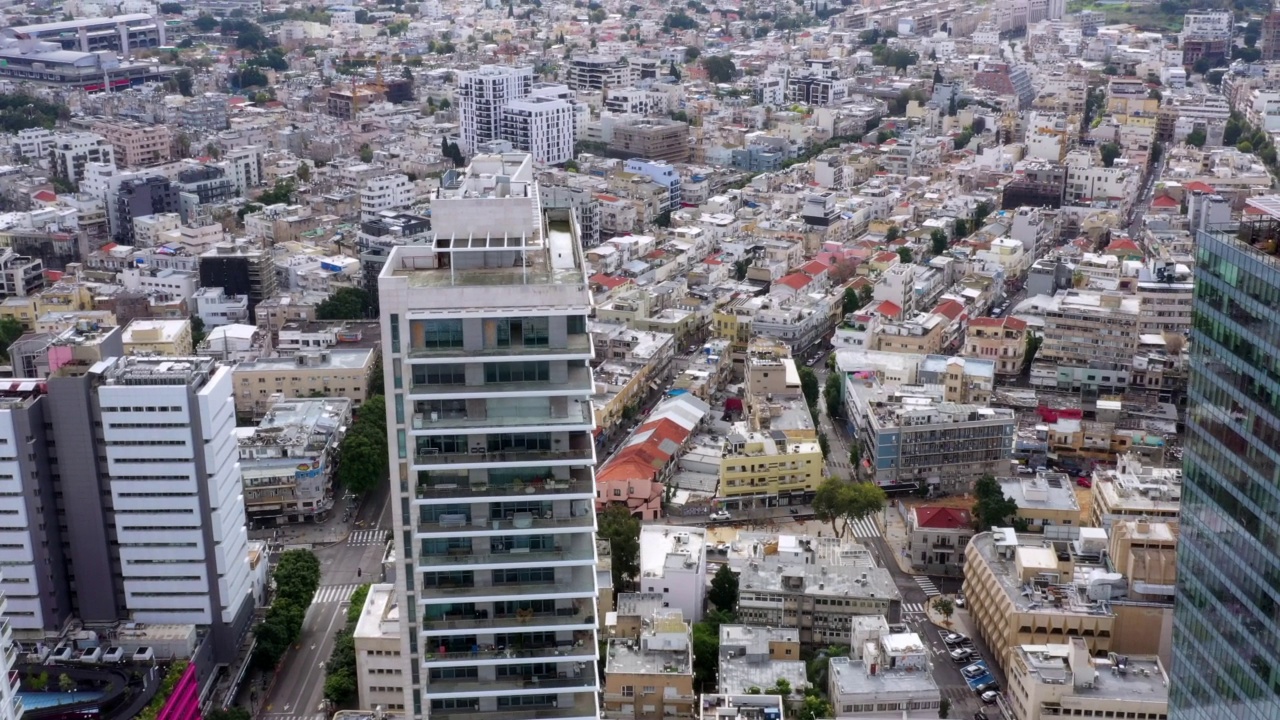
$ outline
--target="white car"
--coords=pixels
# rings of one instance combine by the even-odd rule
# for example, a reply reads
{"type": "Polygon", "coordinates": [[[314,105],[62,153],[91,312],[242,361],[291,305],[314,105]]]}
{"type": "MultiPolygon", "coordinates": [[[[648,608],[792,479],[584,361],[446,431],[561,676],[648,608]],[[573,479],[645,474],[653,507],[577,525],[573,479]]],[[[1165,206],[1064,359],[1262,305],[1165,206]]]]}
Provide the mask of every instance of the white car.
{"type": "Polygon", "coordinates": [[[709,517],[711,521],[727,521],[731,519],[731,515],[726,511],[717,511],[711,513],[709,517]]]}
{"type": "Polygon", "coordinates": [[[980,697],[981,701],[986,704],[991,704],[995,703],[998,695],[997,691],[987,691],[982,693],[980,697]]]}

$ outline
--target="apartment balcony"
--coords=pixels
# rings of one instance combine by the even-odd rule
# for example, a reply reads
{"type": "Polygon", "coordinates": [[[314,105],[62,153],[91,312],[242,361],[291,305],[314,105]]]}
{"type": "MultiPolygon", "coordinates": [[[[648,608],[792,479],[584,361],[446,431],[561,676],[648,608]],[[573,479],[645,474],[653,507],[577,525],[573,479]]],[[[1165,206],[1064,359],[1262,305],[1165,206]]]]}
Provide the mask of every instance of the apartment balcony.
{"type": "Polygon", "coordinates": [[[565,382],[556,382],[549,380],[524,380],[508,382],[488,382],[472,385],[463,383],[449,384],[415,384],[410,386],[409,393],[410,399],[428,398],[477,398],[501,395],[513,397],[533,397],[575,395],[590,396],[594,391],[590,368],[584,366],[569,367],[565,382]]]}
{"type": "Polygon", "coordinates": [[[465,696],[481,696],[498,693],[505,695],[555,693],[570,692],[596,692],[598,685],[594,678],[585,677],[567,678],[540,676],[533,676],[528,678],[495,680],[469,679],[429,680],[426,690],[432,698],[461,694],[465,696]]]}
{"type": "MultiPolygon", "coordinates": [[[[484,430],[501,429],[506,432],[540,432],[572,430],[591,431],[594,427],[590,401],[575,400],[567,403],[567,413],[560,416],[553,415],[550,411],[536,414],[522,414],[487,411],[484,417],[469,417],[466,412],[435,412],[413,415],[411,434],[418,435],[447,433],[456,434],[449,431],[484,430]]],[[[552,394],[548,391],[542,395],[552,394]]]]}
{"type": "Polygon", "coordinates": [[[414,454],[414,466],[424,468],[434,466],[446,465],[461,468],[477,468],[497,466],[552,465],[595,464],[595,449],[589,446],[581,448],[571,448],[560,450],[516,450],[490,451],[484,448],[473,448],[468,452],[445,453],[426,451],[414,454]]]}
{"type": "Polygon", "coordinates": [[[423,598],[462,598],[481,602],[514,598],[529,599],[578,595],[596,592],[594,574],[578,573],[579,577],[574,578],[567,582],[521,582],[499,585],[454,584],[443,583],[434,587],[423,587],[422,592],[423,598]]]}
{"type": "Polygon", "coordinates": [[[423,500],[473,498],[481,498],[497,500],[506,497],[517,497],[521,499],[547,495],[587,495],[593,498],[596,491],[595,484],[589,477],[584,477],[575,472],[571,479],[538,478],[499,484],[492,484],[487,481],[469,482],[421,482],[416,486],[415,493],[416,497],[423,500]]]}
{"type": "MultiPolygon", "coordinates": [[[[422,662],[440,665],[464,665],[468,664],[487,665],[511,664],[508,660],[543,660],[556,661],[556,657],[571,660],[583,658],[597,659],[598,649],[586,642],[576,644],[572,643],[565,645],[547,645],[542,647],[517,649],[489,646],[478,646],[472,650],[456,651],[424,652],[422,662]]],[[[423,640],[429,645],[429,637],[423,640]]]]}
{"type": "MultiPolygon", "coordinates": [[[[582,608],[567,607],[559,608],[553,613],[542,613],[524,612],[491,615],[489,610],[478,609],[469,613],[463,612],[448,613],[441,620],[424,620],[421,624],[421,633],[425,636],[430,633],[447,634],[451,631],[466,631],[483,630],[491,632],[496,628],[517,627],[523,632],[549,632],[568,629],[593,630],[596,624],[594,601],[584,602],[582,608]]],[[[593,648],[592,655],[597,651],[593,648]]]]}
{"type": "Polygon", "coordinates": [[[506,345],[467,349],[463,347],[438,347],[434,348],[410,347],[407,353],[408,361],[474,357],[479,358],[513,356],[590,357],[592,350],[591,340],[588,334],[575,334],[568,336],[564,347],[551,347],[545,344],[514,342],[506,345]]]}
{"type": "Polygon", "coordinates": [[[598,714],[595,692],[575,694],[570,704],[558,703],[548,707],[537,707],[529,706],[518,710],[506,709],[489,711],[475,710],[431,710],[430,717],[434,720],[555,720],[567,718],[582,718],[586,720],[597,720],[598,714]]]}
{"type": "Polygon", "coordinates": [[[446,554],[422,554],[419,559],[419,567],[446,567],[453,570],[479,569],[489,567],[507,567],[532,564],[554,566],[581,564],[595,564],[595,554],[593,548],[571,548],[563,550],[541,551],[522,548],[515,548],[509,551],[497,552],[479,552],[472,550],[451,551],[446,554]]]}
{"type": "Polygon", "coordinates": [[[580,505],[575,514],[568,516],[537,517],[533,512],[516,512],[511,517],[499,519],[483,518],[472,519],[468,513],[444,513],[434,520],[422,520],[414,533],[419,539],[430,538],[439,535],[483,537],[508,534],[525,535],[543,531],[555,533],[560,532],[586,531],[595,529],[595,513],[584,501],[577,501],[580,505]]]}

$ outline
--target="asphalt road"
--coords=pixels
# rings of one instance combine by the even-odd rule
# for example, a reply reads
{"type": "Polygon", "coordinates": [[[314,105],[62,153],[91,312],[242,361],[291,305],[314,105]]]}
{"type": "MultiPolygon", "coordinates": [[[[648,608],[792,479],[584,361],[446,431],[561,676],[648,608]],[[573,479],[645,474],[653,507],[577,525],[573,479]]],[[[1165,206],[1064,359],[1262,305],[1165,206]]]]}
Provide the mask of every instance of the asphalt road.
{"type": "Polygon", "coordinates": [[[378,581],[385,547],[369,529],[391,528],[389,487],[384,486],[365,500],[353,517],[352,535],[346,540],[328,547],[318,547],[313,550],[321,562],[320,588],[306,614],[300,639],[286,655],[270,687],[266,703],[254,717],[269,720],[317,720],[327,716],[320,707],[325,679],[324,664],[329,658],[337,632],[344,627],[349,596],[359,584],[378,581]]]}

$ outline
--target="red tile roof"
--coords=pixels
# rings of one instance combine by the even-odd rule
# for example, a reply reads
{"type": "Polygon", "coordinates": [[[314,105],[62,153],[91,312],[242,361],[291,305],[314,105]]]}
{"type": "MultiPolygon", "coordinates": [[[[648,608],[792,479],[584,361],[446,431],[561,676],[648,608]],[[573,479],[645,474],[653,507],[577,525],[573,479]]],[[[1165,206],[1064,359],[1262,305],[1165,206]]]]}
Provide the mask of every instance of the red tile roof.
{"type": "Polygon", "coordinates": [[[1013,330],[1022,330],[1026,328],[1027,323],[1020,319],[1012,317],[997,318],[989,317],[980,317],[970,320],[969,327],[1002,327],[1013,330]]]}
{"type": "Polygon", "coordinates": [[[887,263],[901,258],[896,252],[885,251],[875,255],[873,258],[874,262],[887,263]]]}
{"type": "Polygon", "coordinates": [[[1168,195],[1162,195],[1152,201],[1151,206],[1154,208],[1176,208],[1180,206],[1179,201],[1168,195]]]}
{"type": "Polygon", "coordinates": [[[957,529],[971,526],[970,513],[962,509],[942,507],[924,506],[915,508],[918,527],[934,529],[957,529]]]}
{"type": "Polygon", "coordinates": [[[812,282],[812,278],[801,273],[792,273],[777,280],[776,283],[789,287],[795,290],[801,290],[812,282]]]}
{"type": "Polygon", "coordinates": [[[32,198],[39,202],[55,202],[57,199],[57,194],[54,192],[46,189],[42,189],[34,194],[32,198]]]}
{"type": "Polygon", "coordinates": [[[953,321],[959,317],[964,313],[964,306],[960,303],[954,300],[949,299],[940,303],[934,308],[933,313],[943,315],[953,321]]]}
{"type": "Polygon", "coordinates": [[[1217,191],[1212,186],[1200,181],[1193,181],[1183,186],[1186,191],[1191,192],[1198,191],[1208,193],[1212,193],[1217,191]]]}
{"type": "Polygon", "coordinates": [[[820,274],[828,270],[830,266],[826,263],[816,260],[814,260],[807,263],[800,268],[800,271],[812,277],[820,274]]]}
{"type": "Polygon", "coordinates": [[[885,300],[880,302],[876,309],[880,314],[888,317],[895,318],[899,317],[902,312],[902,308],[891,301],[885,300]]]}
{"type": "Polygon", "coordinates": [[[618,278],[603,274],[595,274],[590,279],[591,283],[600,285],[609,289],[614,289],[632,282],[627,278],[618,278]]]}

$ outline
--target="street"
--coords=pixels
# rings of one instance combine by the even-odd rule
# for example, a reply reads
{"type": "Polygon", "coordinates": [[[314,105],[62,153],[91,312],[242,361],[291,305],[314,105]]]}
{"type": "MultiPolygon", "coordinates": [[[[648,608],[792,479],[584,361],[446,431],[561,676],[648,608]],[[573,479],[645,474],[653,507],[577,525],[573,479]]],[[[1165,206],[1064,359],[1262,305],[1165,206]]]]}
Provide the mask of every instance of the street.
{"type": "MultiPolygon", "coordinates": [[[[350,537],[333,545],[313,548],[322,565],[320,586],[306,616],[299,640],[285,656],[275,677],[269,679],[267,702],[258,708],[255,717],[271,720],[315,720],[328,715],[320,709],[325,679],[324,664],[329,658],[336,635],[345,625],[348,600],[359,584],[379,582],[386,537],[390,525],[389,486],[382,486],[368,496],[354,515],[350,537]]],[[[327,525],[338,525],[336,517],[327,525]]]]}

